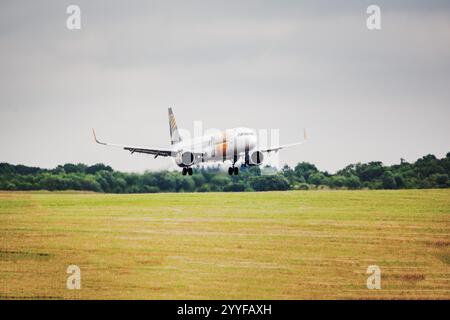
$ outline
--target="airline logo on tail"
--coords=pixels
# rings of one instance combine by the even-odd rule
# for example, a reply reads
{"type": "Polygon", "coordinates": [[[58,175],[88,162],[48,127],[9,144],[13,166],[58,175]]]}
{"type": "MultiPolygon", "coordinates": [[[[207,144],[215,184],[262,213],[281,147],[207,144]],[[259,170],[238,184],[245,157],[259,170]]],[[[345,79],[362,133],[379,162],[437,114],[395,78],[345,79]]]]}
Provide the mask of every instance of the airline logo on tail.
{"type": "Polygon", "coordinates": [[[171,145],[176,144],[182,141],[182,140],[179,134],[175,118],[171,107],[168,109],[169,121],[170,134],[171,140],[171,145]]]}

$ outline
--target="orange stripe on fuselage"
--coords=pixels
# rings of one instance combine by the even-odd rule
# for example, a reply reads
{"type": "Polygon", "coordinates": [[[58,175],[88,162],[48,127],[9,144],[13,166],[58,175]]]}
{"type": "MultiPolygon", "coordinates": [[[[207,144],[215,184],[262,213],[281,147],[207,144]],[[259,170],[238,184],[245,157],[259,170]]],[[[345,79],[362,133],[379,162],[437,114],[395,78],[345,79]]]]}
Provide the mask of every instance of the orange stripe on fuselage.
{"type": "Polygon", "coordinates": [[[222,145],[222,153],[224,158],[226,157],[227,149],[227,142],[224,142],[222,145]]]}
{"type": "Polygon", "coordinates": [[[227,148],[228,146],[227,142],[224,143],[216,144],[215,149],[216,147],[216,154],[221,155],[223,156],[221,157],[225,157],[227,152],[227,148]]]}
{"type": "Polygon", "coordinates": [[[228,145],[227,136],[225,132],[226,131],[222,132],[222,143],[216,143],[214,147],[216,152],[215,152],[217,156],[221,155],[224,160],[226,159],[228,145]]]}

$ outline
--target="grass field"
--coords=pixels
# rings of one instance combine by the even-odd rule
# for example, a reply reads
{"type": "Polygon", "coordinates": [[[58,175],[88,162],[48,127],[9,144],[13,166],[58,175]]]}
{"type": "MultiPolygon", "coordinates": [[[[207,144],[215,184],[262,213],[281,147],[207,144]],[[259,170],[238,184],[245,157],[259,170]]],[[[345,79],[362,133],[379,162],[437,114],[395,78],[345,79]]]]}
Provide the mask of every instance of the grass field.
{"type": "Polygon", "coordinates": [[[450,299],[450,190],[403,190],[399,191],[316,191],[294,192],[122,195],[65,193],[0,193],[0,298],[131,299],[338,299],[393,299],[428,298],[450,299]],[[66,269],[71,263],[81,267],[81,290],[68,290],[66,269]],[[381,290],[368,290],[366,268],[373,263],[381,268],[381,290]]]}

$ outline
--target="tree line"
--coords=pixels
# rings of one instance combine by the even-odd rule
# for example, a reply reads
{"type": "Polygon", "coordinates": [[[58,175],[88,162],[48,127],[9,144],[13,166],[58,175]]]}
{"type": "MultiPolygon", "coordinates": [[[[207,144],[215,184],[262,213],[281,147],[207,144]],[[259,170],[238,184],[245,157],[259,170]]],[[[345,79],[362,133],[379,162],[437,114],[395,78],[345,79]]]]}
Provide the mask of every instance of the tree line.
{"type": "Polygon", "coordinates": [[[333,174],[318,170],[315,165],[307,162],[301,162],[292,168],[286,165],[278,173],[267,175],[263,174],[265,168],[255,167],[241,168],[239,176],[230,176],[217,168],[206,168],[194,170],[193,176],[183,176],[177,171],[165,171],[138,173],[126,173],[113,170],[110,166],[103,164],[97,164],[90,166],[83,164],[64,164],[52,169],[47,169],[4,163],[0,163],[0,190],[22,191],[33,190],[46,190],[53,191],[74,190],[113,193],[147,193],[170,192],[219,192],[291,190],[326,189],[405,189],[428,188],[448,188],[450,184],[449,178],[450,172],[450,151],[444,158],[439,159],[433,155],[427,155],[410,164],[402,159],[400,163],[385,167],[382,162],[376,161],[365,163],[351,164],[333,174]]]}

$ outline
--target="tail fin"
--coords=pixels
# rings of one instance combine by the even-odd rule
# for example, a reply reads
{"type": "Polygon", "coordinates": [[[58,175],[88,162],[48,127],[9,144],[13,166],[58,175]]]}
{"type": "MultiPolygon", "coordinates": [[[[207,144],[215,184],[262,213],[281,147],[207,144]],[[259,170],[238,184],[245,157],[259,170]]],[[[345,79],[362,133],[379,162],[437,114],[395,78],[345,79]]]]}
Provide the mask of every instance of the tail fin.
{"type": "Polygon", "coordinates": [[[179,134],[175,118],[171,107],[168,109],[169,121],[170,135],[171,139],[171,143],[172,145],[178,143],[182,141],[182,140],[179,134]]]}

